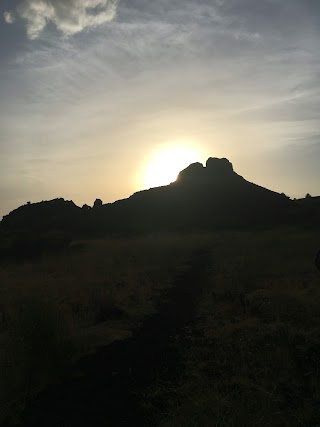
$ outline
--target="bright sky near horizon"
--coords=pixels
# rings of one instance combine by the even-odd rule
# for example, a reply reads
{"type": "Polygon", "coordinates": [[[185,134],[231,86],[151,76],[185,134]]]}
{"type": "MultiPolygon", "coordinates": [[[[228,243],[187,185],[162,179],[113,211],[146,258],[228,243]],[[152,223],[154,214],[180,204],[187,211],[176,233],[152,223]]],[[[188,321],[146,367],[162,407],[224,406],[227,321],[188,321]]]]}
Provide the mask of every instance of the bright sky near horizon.
{"type": "Polygon", "coordinates": [[[97,197],[107,203],[130,195],[149,186],[163,184],[191,161],[205,162],[208,157],[227,157],[233,164],[235,171],[250,181],[293,197],[302,197],[308,192],[314,195],[320,195],[320,52],[320,0],[7,0],[1,0],[0,8],[0,217],[23,203],[63,197],[78,204],[92,204],[97,197]],[[149,169],[158,171],[155,177],[149,169]]]}

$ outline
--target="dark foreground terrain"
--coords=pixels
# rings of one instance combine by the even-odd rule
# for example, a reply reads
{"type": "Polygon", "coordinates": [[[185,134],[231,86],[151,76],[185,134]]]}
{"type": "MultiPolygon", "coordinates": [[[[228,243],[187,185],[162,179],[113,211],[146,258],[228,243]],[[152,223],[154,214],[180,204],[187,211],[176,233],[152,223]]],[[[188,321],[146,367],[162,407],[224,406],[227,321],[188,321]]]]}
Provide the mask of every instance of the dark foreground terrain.
{"type": "Polygon", "coordinates": [[[3,264],[0,269],[2,288],[1,346],[2,367],[1,396],[6,405],[3,410],[4,427],[15,422],[20,426],[99,426],[218,427],[253,427],[257,426],[320,427],[320,275],[314,265],[314,256],[319,247],[320,234],[318,229],[305,227],[283,227],[240,231],[219,232],[200,236],[162,236],[137,239],[103,240],[80,242],[74,250],[25,262],[3,264]]]}
{"type": "Polygon", "coordinates": [[[77,377],[69,379],[59,386],[52,387],[38,396],[26,409],[21,426],[125,426],[146,426],[157,425],[162,414],[145,409],[147,404],[151,403],[145,393],[147,387],[153,384],[155,380],[168,381],[174,384],[178,380],[182,367],[181,354],[175,341],[181,339],[185,327],[192,321],[196,298],[200,295],[208,266],[211,260],[209,249],[204,249],[193,254],[186,271],[175,278],[173,285],[155,314],[146,320],[140,329],[129,338],[101,348],[94,354],[81,359],[76,365],[77,377]]]}

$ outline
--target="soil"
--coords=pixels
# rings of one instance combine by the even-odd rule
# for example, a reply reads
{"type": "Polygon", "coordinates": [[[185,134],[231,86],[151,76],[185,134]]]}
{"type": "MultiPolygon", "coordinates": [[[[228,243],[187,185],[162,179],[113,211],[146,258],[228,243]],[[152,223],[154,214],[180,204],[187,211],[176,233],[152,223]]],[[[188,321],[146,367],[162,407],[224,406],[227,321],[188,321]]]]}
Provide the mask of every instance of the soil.
{"type": "Polygon", "coordinates": [[[204,249],[193,254],[186,271],[177,276],[172,287],[159,305],[157,313],[145,320],[142,326],[129,338],[98,349],[95,353],[87,356],[78,361],[73,371],[82,375],[72,377],[59,385],[51,386],[45,391],[39,394],[28,406],[22,416],[20,427],[42,426],[52,427],[139,426],[157,426],[165,409],[166,402],[159,401],[157,409],[149,400],[148,391],[156,381],[164,381],[172,384],[177,383],[183,371],[182,354],[187,348],[181,349],[177,342],[186,332],[187,327],[193,319],[197,298],[201,293],[210,259],[210,251],[204,249]]]}

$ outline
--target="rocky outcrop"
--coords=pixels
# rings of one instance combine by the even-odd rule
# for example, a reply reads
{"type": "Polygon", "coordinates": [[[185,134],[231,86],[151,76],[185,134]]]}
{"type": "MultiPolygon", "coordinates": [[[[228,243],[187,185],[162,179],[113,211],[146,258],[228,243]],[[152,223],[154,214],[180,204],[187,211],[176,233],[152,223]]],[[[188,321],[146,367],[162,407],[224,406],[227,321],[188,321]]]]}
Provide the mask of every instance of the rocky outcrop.
{"type": "Polygon", "coordinates": [[[179,173],[177,180],[179,181],[183,181],[188,180],[188,181],[196,179],[202,178],[204,174],[204,167],[201,163],[197,162],[197,163],[190,164],[189,166],[179,173]]]}
{"type": "Polygon", "coordinates": [[[201,163],[194,163],[189,166],[185,169],[179,173],[177,181],[181,183],[182,182],[189,182],[197,180],[207,181],[218,180],[222,180],[223,181],[234,178],[235,176],[240,177],[233,171],[233,166],[231,162],[225,158],[214,158],[210,157],[206,162],[205,168],[201,163]]]}
{"type": "Polygon", "coordinates": [[[227,178],[231,176],[235,175],[233,168],[233,166],[231,162],[225,158],[211,158],[211,157],[207,160],[206,165],[206,173],[212,177],[223,178],[227,178]]]}

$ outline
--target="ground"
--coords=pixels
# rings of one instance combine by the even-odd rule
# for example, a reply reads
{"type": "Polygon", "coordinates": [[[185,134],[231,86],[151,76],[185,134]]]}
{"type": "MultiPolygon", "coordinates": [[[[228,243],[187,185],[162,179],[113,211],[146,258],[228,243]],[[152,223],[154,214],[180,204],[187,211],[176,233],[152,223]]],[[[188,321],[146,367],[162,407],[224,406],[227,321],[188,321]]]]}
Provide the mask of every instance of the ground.
{"type": "Polygon", "coordinates": [[[17,266],[7,265],[1,267],[2,335],[5,351],[7,387],[1,386],[8,415],[15,408],[25,408],[22,425],[92,425],[187,426],[320,426],[319,400],[320,332],[320,275],[314,267],[313,259],[320,243],[320,231],[307,229],[288,228],[283,229],[212,233],[204,236],[155,236],[141,239],[83,242],[75,251],[17,266]],[[52,353],[59,364],[52,363],[52,353]],[[50,301],[45,301],[44,295],[50,295],[50,301]]]}

